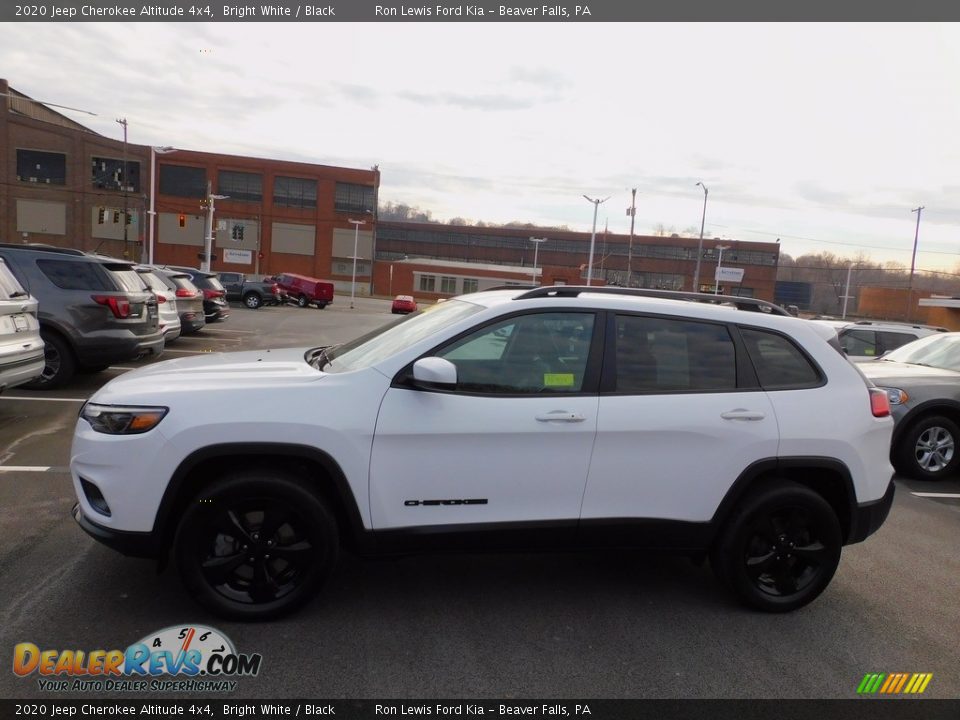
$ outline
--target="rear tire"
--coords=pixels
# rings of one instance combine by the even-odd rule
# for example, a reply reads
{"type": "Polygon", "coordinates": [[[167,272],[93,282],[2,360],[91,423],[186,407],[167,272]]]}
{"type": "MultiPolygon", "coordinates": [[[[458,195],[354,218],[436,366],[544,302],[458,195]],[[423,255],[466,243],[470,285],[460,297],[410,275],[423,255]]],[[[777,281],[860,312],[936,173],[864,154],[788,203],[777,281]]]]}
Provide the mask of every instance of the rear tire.
{"type": "Polygon", "coordinates": [[[326,302],[317,302],[316,305],[318,309],[322,310],[326,308],[327,304],[326,302]]]}
{"type": "Polygon", "coordinates": [[[72,350],[68,343],[59,335],[42,329],[40,333],[45,345],[45,364],[42,375],[36,379],[22,386],[27,389],[38,390],[51,390],[61,387],[75,375],[77,366],[72,350]]]}
{"type": "Polygon", "coordinates": [[[894,459],[898,472],[919,480],[934,481],[956,474],[960,460],[957,445],[960,440],[960,429],[955,422],[945,416],[930,416],[921,419],[913,424],[902,434],[894,455],[894,459]]]}
{"type": "Polygon", "coordinates": [[[746,605],[767,612],[787,612],[800,608],[817,598],[829,584],[839,563],[842,545],[842,534],[836,513],[825,499],[807,487],[784,480],[777,480],[748,495],[730,517],[711,553],[711,564],[723,583],[746,605]]]}
{"type": "Polygon", "coordinates": [[[176,532],[174,554],[183,583],[200,604],[220,616],[240,620],[263,620],[292,612],[313,597],[333,569],[338,551],[338,533],[336,520],[324,501],[297,477],[268,469],[254,468],[233,473],[218,480],[198,494],[186,509],[176,532]]]}

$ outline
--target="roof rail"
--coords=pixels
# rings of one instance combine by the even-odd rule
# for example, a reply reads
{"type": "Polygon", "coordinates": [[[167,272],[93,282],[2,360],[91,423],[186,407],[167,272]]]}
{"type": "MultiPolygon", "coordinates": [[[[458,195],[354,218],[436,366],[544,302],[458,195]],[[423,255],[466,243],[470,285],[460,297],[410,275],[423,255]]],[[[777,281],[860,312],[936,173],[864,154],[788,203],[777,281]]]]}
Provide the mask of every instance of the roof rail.
{"type": "Polygon", "coordinates": [[[582,293],[590,293],[660,298],[721,305],[731,305],[740,310],[760,312],[778,315],[791,316],[784,308],[771,302],[755,298],[677,291],[616,287],[618,286],[581,286],[558,285],[554,286],[543,286],[518,295],[514,300],[550,297],[576,297],[582,293]]]}
{"type": "Polygon", "coordinates": [[[88,254],[79,249],[62,247],[43,243],[0,243],[0,247],[12,249],[24,249],[38,251],[44,251],[76,256],[82,256],[88,254]]]}

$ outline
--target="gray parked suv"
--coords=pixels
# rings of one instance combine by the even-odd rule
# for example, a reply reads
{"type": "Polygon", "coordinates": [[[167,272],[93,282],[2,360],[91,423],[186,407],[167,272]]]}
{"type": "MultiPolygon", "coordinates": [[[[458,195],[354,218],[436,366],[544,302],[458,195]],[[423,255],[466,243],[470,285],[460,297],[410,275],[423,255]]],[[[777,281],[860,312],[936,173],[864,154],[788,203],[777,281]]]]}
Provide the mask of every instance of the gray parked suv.
{"type": "Polygon", "coordinates": [[[39,301],[40,334],[45,344],[45,366],[42,376],[26,386],[35,389],[51,389],[63,385],[78,371],[98,371],[114,363],[162,353],[164,342],[159,326],[156,299],[139,278],[132,263],[90,254],[77,250],[40,245],[20,245],[0,243],[0,255],[26,290],[39,301]]]}

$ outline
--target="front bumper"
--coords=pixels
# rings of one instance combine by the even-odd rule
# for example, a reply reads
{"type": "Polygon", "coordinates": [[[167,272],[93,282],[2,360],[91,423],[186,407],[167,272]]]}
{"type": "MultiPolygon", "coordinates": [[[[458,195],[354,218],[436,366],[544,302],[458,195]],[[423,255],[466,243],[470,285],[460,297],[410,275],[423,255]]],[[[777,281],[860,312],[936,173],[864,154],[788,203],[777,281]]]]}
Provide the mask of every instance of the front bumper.
{"type": "Polygon", "coordinates": [[[157,557],[157,550],[152,533],[121,531],[104,527],[94,522],[85,516],[79,503],[73,506],[71,513],[74,519],[83,530],[94,539],[113,549],[131,557],[152,558],[157,557]]]}
{"type": "Polygon", "coordinates": [[[878,530],[885,521],[892,506],[895,493],[895,485],[892,478],[887,490],[883,497],[878,500],[861,504],[854,508],[850,526],[850,532],[845,544],[852,544],[861,542],[878,530]]]}

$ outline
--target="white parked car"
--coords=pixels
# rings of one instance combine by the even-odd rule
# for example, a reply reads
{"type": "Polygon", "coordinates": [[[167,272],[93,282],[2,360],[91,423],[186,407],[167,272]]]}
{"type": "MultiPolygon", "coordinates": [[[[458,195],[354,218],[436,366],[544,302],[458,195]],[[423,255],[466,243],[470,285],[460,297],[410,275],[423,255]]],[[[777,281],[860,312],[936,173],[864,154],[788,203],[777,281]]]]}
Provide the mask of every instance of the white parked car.
{"type": "Polygon", "coordinates": [[[842,348],[854,362],[863,362],[873,360],[886,354],[891,351],[916,340],[933,334],[947,332],[947,328],[941,327],[877,321],[857,321],[813,320],[813,322],[830,326],[836,330],[842,348]]]}
{"type": "Polygon", "coordinates": [[[892,425],[886,393],[873,388],[815,326],[762,301],[730,298],[740,308],[716,305],[714,296],[561,286],[465,294],[339,346],[208,355],[153,364],[114,379],[89,399],[77,421],[70,465],[78,500],[74,516],[90,535],[128,554],[174,559],[189,591],[205,606],[224,616],[253,619],[280,615],[308,600],[329,574],[341,545],[364,555],[435,548],[662,548],[710,558],[715,571],[744,603],[766,611],[788,611],[809,603],[827,587],[837,567],[843,545],[862,541],[884,522],[894,493],[888,454],[892,425]]]}
{"type": "Polygon", "coordinates": [[[26,384],[40,377],[45,367],[44,343],[40,336],[38,316],[38,302],[23,288],[1,257],[0,260],[0,391],[26,384]]]}

